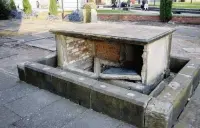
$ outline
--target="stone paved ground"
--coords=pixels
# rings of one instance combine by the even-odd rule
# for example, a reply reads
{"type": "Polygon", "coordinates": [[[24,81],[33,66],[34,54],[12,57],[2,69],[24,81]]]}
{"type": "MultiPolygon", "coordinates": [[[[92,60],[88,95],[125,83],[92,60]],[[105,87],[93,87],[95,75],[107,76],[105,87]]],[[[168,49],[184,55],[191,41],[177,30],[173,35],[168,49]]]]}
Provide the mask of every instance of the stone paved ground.
{"type": "MultiPolygon", "coordinates": [[[[47,23],[43,21],[32,21],[28,20],[26,21],[14,21],[12,22],[8,21],[0,22],[0,34],[8,30],[11,31],[26,34],[19,36],[4,36],[0,38],[0,110],[0,128],[33,128],[37,127],[44,128],[62,128],[113,128],[130,128],[135,127],[109,117],[85,108],[73,103],[68,100],[41,89],[35,87],[19,81],[16,67],[17,63],[39,58],[47,55],[53,51],[55,51],[55,45],[54,36],[47,32],[50,28],[61,27],[66,23],[47,23]]],[[[191,58],[196,57],[200,58],[200,25],[192,26],[188,25],[165,24],[150,22],[137,22],[133,23],[123,22],[125,24],[152,25],[150,26],[165,26],[175,28],[178,30],[173,34],[172,55],[191,58]]],[[[179,120],[175,127],[183,128],[184,127],[198,128],[200,124],[200,92],[200,87],[198,87],[195,93],[186,107],[184,111],[180,116],[179,120]]]]}

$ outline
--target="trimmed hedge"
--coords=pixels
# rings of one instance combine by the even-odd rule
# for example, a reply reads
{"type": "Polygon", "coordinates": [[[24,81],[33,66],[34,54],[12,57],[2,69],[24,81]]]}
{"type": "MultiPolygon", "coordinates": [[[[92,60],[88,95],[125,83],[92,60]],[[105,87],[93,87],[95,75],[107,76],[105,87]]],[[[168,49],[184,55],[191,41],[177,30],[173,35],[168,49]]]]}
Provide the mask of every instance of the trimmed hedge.
{"type": "Polygon", "coordinates": [[[172,0],[161,0],[160,3],[160,20],[163,22],[167,22],[171,20],[172,18],[172,0]]]}
{"type": "Polygon", "coordinates": [[[23,6],[25,14],[31,14],[32,12],[32,8],[30,3],[29,0],[23,0],[23,6]]]}
{"type": "Polygon", "coordinates": [[[52,15],[57,15],[58,13],[57,9],[57,5],[56,0],[50,0],[49,13],[52,15]]]}

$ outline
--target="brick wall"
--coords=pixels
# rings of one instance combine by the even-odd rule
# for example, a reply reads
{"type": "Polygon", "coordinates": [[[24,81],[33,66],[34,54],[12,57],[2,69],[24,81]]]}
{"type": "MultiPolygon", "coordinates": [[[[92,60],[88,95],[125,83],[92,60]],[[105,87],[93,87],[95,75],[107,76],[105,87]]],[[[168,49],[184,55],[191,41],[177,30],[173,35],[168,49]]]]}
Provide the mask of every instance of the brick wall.
{"type": "MultiPolygon", "coordinates": [[[[155,16],[141,15],[125,14],[98,14],[98,19],[102,21],[129,21],[133,22],[140,21],[160,21],[159,16],[155,16]]],[[[200,24],[200,17],[184,16],[173,16],[172,20],[170,21],[177,23],[196,24],[200,24]]]]}
{"type": "Polygon", "coordinates": [[[180,23],[193,24],[200,24],[200,17],[196,17],[186,16],[182,17],[184,16],[174,16],[171,21],[172,21],[176,23],[180,23]]]}
{"type": "Polygon", "coordinates": [[[95,49],[96,53],[95,51],[96,56],[102,59],[110,60],[111,61],[115,61],[115,62],[120,60],[120,46],[119,44],[106,42],[100,41],[95,41],[95,47],[96,51],[95,49]]]}
{"type": "Polygon", "coordinates": [[[141,15],[125,14],[98,14],[98,19],[102,21],[133,21],[131,22],[138,21],[159,21],[159,16],[145,16],[141,15]]]}
{"type": "Polygon", "coordinates": [[[117,43],[112,43],[101,41],[90,41],[82,39],[70,37],[65,37],[66,41],[64,42],[66,43],[65,46],[63,44],[65,51],[65,55],[67,59],[67,62],[70,63],[74,62],[78,60],[84,59],[88,57],[94,56],[94,55],[102,59],[104,59],[117,62],[118,61],[120,60],[120,45],[116,44],[117,43]]]}
{"type": "Polygon", "coordinates": [[[93,46],[92,46],[93,44],[86,40],[77,38],[70,37],[66,37],[66,48],[65,52],[66,50],[67,61],[68,63],[83,59],[88,58],[86,57],[92,56],[92,52],[93,46]]]}

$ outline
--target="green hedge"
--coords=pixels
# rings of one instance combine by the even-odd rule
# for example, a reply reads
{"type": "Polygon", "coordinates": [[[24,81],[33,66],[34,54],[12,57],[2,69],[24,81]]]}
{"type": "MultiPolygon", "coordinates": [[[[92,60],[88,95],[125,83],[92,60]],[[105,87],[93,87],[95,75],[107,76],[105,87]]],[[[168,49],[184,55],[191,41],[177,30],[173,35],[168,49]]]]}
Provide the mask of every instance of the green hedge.
{"type": "Polygon", "coordinates": [[[10,7],[12,10],[16,10],[16,6],[14,0],[10,0],[10,7]]]}
{"type": "Polygon", "coordinates": [[[172,0],[161,0],[160,3],[160,20],[163,22],[167,22],[171,20],[172,16],[172,0]]]}
{"type": "Polygon", "coordinates": [[[49,11],[51,15],[57,15],[58,13],[57,9],[57,5],[56,0],[50,0],[50,2],[49,11]]]}
{"type": "Polygon", "coordinates": [[[25,14],[31,14],[32,12],[32,8],[30,3],[29,0],[23,0],[23,6],[25,14]]]}
{"type": "Polygon", "coordinates": [[[10,12],[10,4],[6,1],[8,0],[0,0],[0,20],[5,20],[9,18],[10,12]]]}

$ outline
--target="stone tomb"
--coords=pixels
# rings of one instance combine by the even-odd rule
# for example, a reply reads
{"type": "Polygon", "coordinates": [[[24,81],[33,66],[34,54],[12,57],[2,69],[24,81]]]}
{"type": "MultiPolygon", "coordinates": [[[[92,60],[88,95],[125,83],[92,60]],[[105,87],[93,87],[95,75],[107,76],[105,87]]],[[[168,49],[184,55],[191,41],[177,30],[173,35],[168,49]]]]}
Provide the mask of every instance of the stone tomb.
{"type": "Polygon", "coordinates": [[[191,96],[199,83],[200,75],[200,59],[188,59],[169,56],[171,40],[172,29],[164,28],[141,26],[126,26],[118,24],[71,24],[60,30],[50,30],[56,35],[57,49],[57,53],[34,61],[22,63],[18,65],[19,79],[40,88],[45,89],[64,97],[80,105],[108,115],[112,117],[129,123],[141,128],[169,128],[173,126],[191,96]],[[168,75],[173,73],[175,75],[168,75]]]}
{"type": "Polygon", "coordinates": [[[58,66],[69,71],[83,75],[89,77],[106,81],[110,83],[114,83],[120,86],[126,83],[133,87],[138,85],[138,83],[141,83],[140,88],[145,86],[151,88],[155,87],[159,82],[163,80],[164,76],[169,74],[169,55],[171,47],[171,36],[173,29],[142,26],[134,26],[114,24],[98,24],[94,23],[92,24],[77,24],[76,27],[67,26],[65,31],[64,29],[58,30],[51,30],[56,36],[57,47],[58,61],[58,66]]]}

